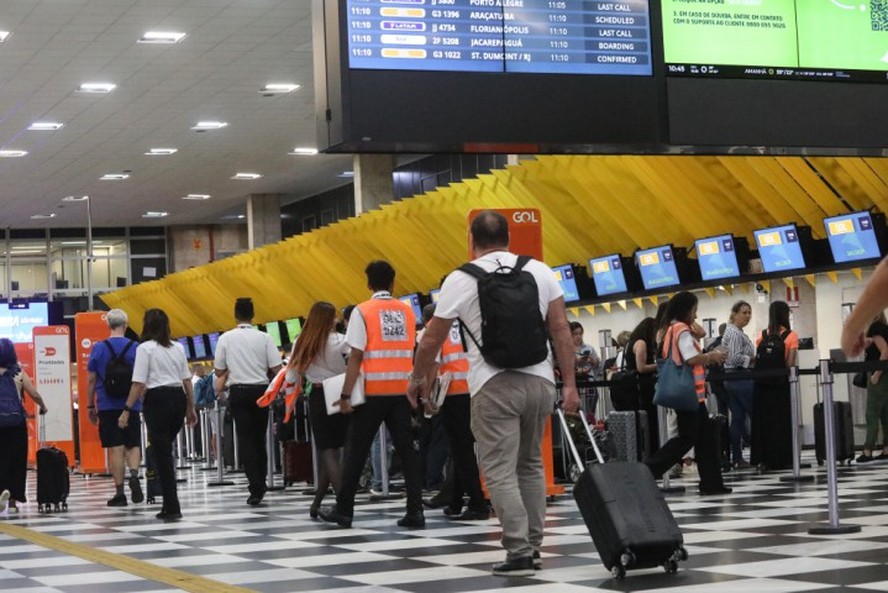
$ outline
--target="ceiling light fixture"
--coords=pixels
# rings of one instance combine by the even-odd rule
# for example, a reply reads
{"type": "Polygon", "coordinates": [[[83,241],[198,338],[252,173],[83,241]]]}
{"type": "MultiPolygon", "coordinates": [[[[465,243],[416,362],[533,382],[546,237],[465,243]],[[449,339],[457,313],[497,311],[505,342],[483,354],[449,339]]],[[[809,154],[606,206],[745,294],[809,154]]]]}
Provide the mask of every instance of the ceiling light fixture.
{"type": "Polygon", "coordinates": [[[262,177],[262,175],[258,173],[246,172],[239,172],[234,175],[231,179],[238,180],[253,180],[258,179],[262,177]]]}
{"type": "Polygon", "coordinates": [[[63,202],[80,202],[85,201],[89,199],[89,195],[77,196],[70,195],[63,198],[62,199],[63,202]]]}
{"type": "Polygon", "coordinates": [[[177,152],[178,149],[172,148],[152,148],[147,152],[143,154],[150,156],[164,156],[171,155],[177,152]]]}
{"type": "Polygon", "coordinates": [[[124,173],[118,174],[106,174],[101,177],[100,180],[108,181],[113,180],[123,180],[128,179],[131,175],[124,173]]]}
{"type": "Polygon", "coordinates": [[[162,218],[168,216],[168,212],[162,211],[146,211],[142,216],[142,218],[162,218]]]}
{"type": "Polygon", "coordinates": [[[50,219],[55,217],[57,215],[54,213],[51,213],[47,214],[35,214],[30,216],[31,219],[50,219]]]}
{"type": "Polygon", "coordinates": [[[7,39],[11,34],[9,31],[4,31],[0,30],[0,43],[5,42],[7,39]]]}
{"type": "Polygon", "coordinates": [[[78,92],[90,94],[106,94],[111,92],[116,89],[116,85],[112,83],[88,82],[80,85],[78,92]]]}
{"type": "Polygon", "coordinates": [[[59,122],[50,122],[33,122],[27,129],[30,131],[56,131],[62,128],[66,124],[59,122]]]}
{"type": "Polygon", "coordinates": [[[259,92],[264,95],[287,94],[297,90],[302,87],[297,84],[287,83],[268,83],[259,92]]]}
{"type": "Polygon", "coordinates": [[[354,171],[349,170],[347,171],[343,171],[337,175],[338,177],[345,178],[353,178],[355,175],[354,171]]]}
{"type": "Polygon", "coordinates": [[[287,154],[291,155],[304,156],[309,156],[318,154],[318,150],[315,148],[301,147],[297,147],[287,154]]]}
{"type": "Polygon", "coordinates": [[[26,156],[29,152],[22,150],[17,150],[5,149],[0,151],[0,158],[17,158],[26,156]]]}
{"type": "Polygon", "coordinates": [[[186,33],[171,31],[146,31],[138,41],[138,43],[149,44],[175,44],[181,42],[186,37],[186,33]]]}
{"type": "Polygon", "coordinates": [[[228,122],[216,121],[200,121],[193,125],[190,129],[194,131],[202,132],[203,131],[220,129],[228,126],[228,122]]]}
{"type": "Polygon", "coordinates": [[[186,200],[206,200],[211,198],[211,195],[207,194],[189,194],[181,199],[186,200]]]}

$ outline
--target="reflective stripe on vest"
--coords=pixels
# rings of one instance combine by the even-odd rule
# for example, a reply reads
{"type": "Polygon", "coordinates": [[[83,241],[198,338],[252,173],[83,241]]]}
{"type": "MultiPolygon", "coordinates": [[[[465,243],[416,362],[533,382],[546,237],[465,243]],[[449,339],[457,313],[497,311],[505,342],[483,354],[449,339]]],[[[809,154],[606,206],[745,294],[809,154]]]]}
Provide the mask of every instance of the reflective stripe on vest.
{"type": "Polygon", "coordinates": [[[366,396],[383,395],[402,395],[406,393],[409,375],[413,367],[413,349],[415,342],[415,316],[411,306],[394,299],[373,299],[357,305],[366,328],[367,342],[362,363],[366,396]]]}
{"type": "Polygon", "coordinates": [[[452,376],[446,395],[468,394],[469,390],[467,379],[469,364],[467,355],[464,350],[457,320],[451,327],[449,333],[442,346],[441,356],[442,362],[439,368],[439,373],[451,372],[452,376]]]}

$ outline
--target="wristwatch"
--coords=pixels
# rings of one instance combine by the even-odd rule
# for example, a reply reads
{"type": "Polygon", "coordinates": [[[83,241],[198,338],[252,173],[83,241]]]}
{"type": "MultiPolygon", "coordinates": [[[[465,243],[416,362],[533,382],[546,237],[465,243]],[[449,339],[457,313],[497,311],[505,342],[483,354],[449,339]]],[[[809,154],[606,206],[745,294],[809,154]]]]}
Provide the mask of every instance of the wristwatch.
{"type": "Polygon", "coordinates": [[[348,401],[349,399],[350,401],[351,396],[352,395],[348,394],[341,393],[340,398],[340,399],[348,401]]]}
{"type": "Polygon", "coordinates": [[[133,411],[131,407],[125,405],[122,410],[128,413],[132,413],[133,411]]]}

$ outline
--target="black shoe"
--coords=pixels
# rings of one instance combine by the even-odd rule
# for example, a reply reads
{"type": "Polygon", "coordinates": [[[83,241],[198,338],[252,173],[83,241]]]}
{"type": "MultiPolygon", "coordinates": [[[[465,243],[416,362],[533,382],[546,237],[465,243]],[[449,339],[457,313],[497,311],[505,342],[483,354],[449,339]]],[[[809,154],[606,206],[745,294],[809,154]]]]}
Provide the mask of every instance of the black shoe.
{"type": "Polygon", "coordinates": [[[124,493],[117,494],[107,501],[107,506],[112,507],[124,507],[128,505],[127,499],[124,493]]]}
{"type": "Polygon", "coordinates": [[[457,507],[449,506],[444,508],[443,513],[446,516],[450,518],[455,518],[462,514],[462,507],[457,507]]]}
{"type": "Polygon", "coordinates": [[[350,528],[352,524],[352,517],[346,516],[338,511],[339,510],[335,507],[324,507],[318,510],[318,516],[324,521],[330,523],[335,523],[344,528],[350,528]]]}
{"type": "Polygon", "coordinates": [[[710,489],[699,488],[699,494],[704,496],[711,495],[724,495],[732,493],[732,488],[723,486],[710,489]]]}
{"type": "Polygon", "coordinates": [[[397,525],[401,527],[414,528],[425,528],[425,519],[423,511],[419,510],[414,512],[409,512],[401,519],[397,521],[397,525]]]}
{"type": "Polygon", "coordinates": [[[156,516],[157,519],[164,521],[176,521],[182,519],[182,513],[178,511],[174,511],[170,512],[166,511],[160,511],[156,516]]]}
{"type": "Polygon", "coordinates": [[[475,521],[486,520],[490,518],[490,514],[488,510],[476,510],[466,509],[463,513],[457,516],[451,518],[455,520],[464,521],[475,521]]]}
{"type": "Polygon", "coordinates": [[[534,570],[541,570],[543,566],[542,560],[541,558],[541,554],[539,550],[534,550],[532,557],[532,559],[534,570]]]}
{"type": "Polygon", "coordinates": [[[251,494],[247,500],[247,504],[251,506],[257,506],[261,504],[263,499],[262,495],[251,494]]]}
{"type": "Polygon", "coordinates": [[[136,476],[130,476],[128,484],[130,489],[131,495],[131,499],[134,504],[142,503],[144,500],[144,496],[139,478],[136,476]]]}
{"type": "Polygon", "coordinates": [[[534,576],[534,566],[532,557],[528,556],[506,561],[492,566],[492,574],[495,576],[534,576]]]}
{"type": "Polygon", "coordinates": [[[314,505],[312,505],[309,510],[309,514],[310,518],[314,520],[318,518],[318,506],[314,505]]]}
{"type": "Polygon", "coordinates": [[[422,500],[423,506],[430,509],[436,509],[444,507],[450,505],[451,501],[436,496],[434,497],[422,500]]]}

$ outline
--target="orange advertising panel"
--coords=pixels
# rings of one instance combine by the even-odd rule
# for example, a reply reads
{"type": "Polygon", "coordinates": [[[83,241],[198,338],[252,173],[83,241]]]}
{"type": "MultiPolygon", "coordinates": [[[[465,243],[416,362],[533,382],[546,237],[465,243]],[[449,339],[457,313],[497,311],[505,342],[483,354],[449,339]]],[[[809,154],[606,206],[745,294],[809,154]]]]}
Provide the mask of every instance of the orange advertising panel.
{"type": "Polygon", "coordinates": [[[48,411],[41,420],[45,428],[47,444],[56,446],[67,454],[70,466],[74,464],[75,456],[73,434],[73,405],[71,383],[70,329],[65,325],[33,328],[33,342],[35,358],[35,384],[45,403],[48,411]]]}
{"type": "MultiPolygon", "coordinates": [[[[29,463],[36,463],[36,454],[38,429],[35,416],[37,408],[33,401],[28,397],[24,395],[24,403],[27,414],[29,418],[27,422],[28,428],[28,459],[29,463]]],[[[24,373],[33,379],[34,375],[34,350],[33,343],[14,343],[17,360],[24,373]]]]}
{"type": "MultiPolygon", "coordinates": [[[[506,217],[509,226],[510,242],[510,251],[517,254],[530,256],[538,260],[543,260],[543,246],[541,214],[538,209],[530,208],[518,209],[493,209],[506,217]]],[[[564,493],[564,487],[554,484],[554,465],[551,423],[547,423],[545,429],[542,440],[543,458],[547,489],[547,495],[551,496],[564,493]]],[[[469,227],[474,218],[485,209],[477,209],[470,212],[468,218],[469,227]]],[[[469,253],[469,260],[473,255],[469,253]]]]}
{"type": "Polygon", "coordinates": [[[88,411],[89,402],[88,391],[88,372],[87,367],[91,351],[94,344],[110,337],[110,331],[107,325],[104,312],[76,313],[74,320],[76,347],[77,387],[77,398],[79,410],[78,419],[78,424],[80,439],[80,469],[84,474],[104,473],[106,469],[105,457],[98,434],[98,427],[90,423],[88,411]]]}

